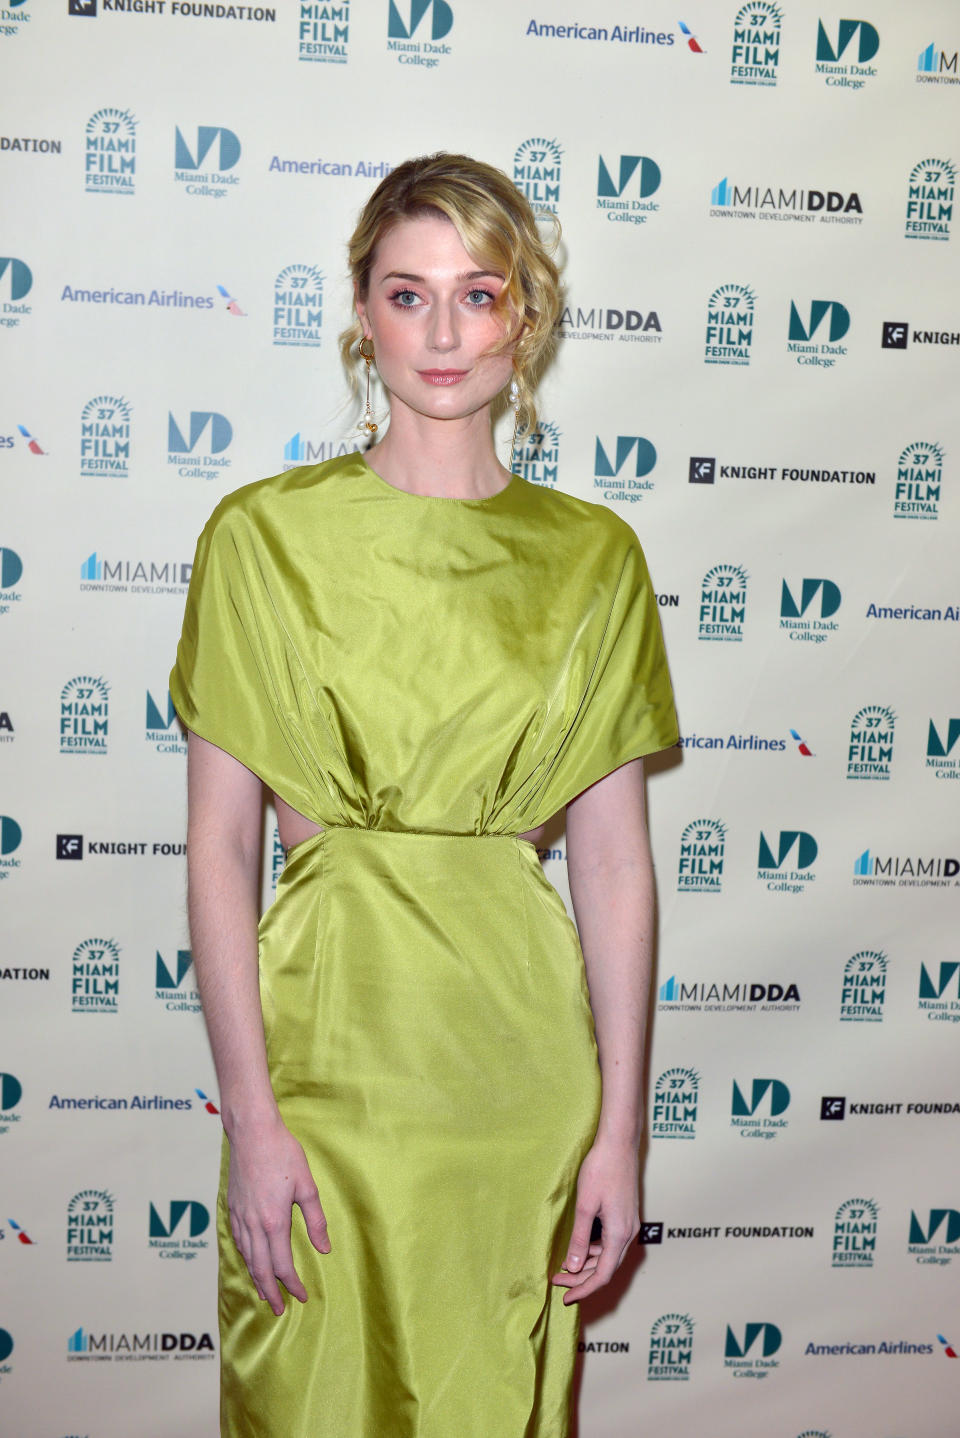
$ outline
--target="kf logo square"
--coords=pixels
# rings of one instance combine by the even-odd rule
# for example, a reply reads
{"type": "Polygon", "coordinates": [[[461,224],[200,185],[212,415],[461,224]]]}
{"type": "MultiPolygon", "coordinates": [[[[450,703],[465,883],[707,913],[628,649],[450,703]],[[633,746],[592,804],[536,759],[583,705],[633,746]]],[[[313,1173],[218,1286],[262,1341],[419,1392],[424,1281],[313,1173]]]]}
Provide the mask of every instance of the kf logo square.
{"type": "Polygon", "coordinates": [[[909,326],[906,322],[884,322],[882,336],[882,348],[889,349],[906,349],[908,344],[909,326]]]}
{"type": "Polygon", "coordinates": [[[691,457],[689,463],[689,483],[694,484],[713,484],[715,480],[715,457],[691,457]]]}
{"type": "Polygon", "coordinates": [[[663,1222],[642,1222],[637,1241],[639,1245],[645,1245],[662,1244],[663,1238],[663,1222]]]}
{"type": "Polygon", "coordinates": [[[97,14],[97,0],[68,0],[68,16],[75,16],[96,18],[97,14]]]}
{"type": "Polygon", "coordinates": [[[56,839],[56,859],[61,860],[81,860],[83,856],[83,835],[57,834],[56,839]]]}
{"type": "Polygon", "coordinates": [[[824,1096],[821,1100],[820,1118],[824,1121],[837,1121],[845,1119],[846,1097],[832,1097],[824,1096]]]}

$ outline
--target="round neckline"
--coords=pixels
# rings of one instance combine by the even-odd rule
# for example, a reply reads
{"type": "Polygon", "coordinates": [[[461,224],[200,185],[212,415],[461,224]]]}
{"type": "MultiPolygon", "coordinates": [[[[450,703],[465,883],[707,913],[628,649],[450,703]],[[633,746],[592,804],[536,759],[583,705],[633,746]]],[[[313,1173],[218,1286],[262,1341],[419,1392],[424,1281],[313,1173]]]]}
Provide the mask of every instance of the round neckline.
{"type": "Polygon", "coordinates": [[[417,494],[394,485],[387,481],[371,466],[362,452],[356,451],[355,456],[361,463],[365,472],[379,484],[392,493],[411,500],[422,502],[457,504],[473,506],[482,506],[492,504],[509,491],[514,491],[519,485],[520,476],[515,472],[511,472],[511,477],[507,484],[491,495],[473,498],[456,496],[417,494]]]}

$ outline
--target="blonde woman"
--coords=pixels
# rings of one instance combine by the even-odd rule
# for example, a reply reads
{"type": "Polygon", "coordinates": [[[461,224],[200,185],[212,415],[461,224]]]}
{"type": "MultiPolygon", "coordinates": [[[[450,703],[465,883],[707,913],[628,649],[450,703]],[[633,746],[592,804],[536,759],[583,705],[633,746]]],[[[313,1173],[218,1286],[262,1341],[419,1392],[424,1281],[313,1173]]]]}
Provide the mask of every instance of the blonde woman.
{"type": "Polygon", "coordinates": [[[558,275],[527,202],[501,171],[463,156],[442,154],[406,162],[382,181],[364,208],[349,248],[357,312],[342,349],[355,373],[370,358],[390,399],[389,428],[370,449],[245,485],[219,502],[200,538],[170,692],[189,733],[189,910],[195,963],[220,1087],[224,1132],[219,1213],[222,1432],[244,1438],[565,1438],[582,1299],[609,1281],[638,1232],[638,1146],[654,889],[643,799],[643,755],[674,744],[678,733],[657,611],[641,548],[631,528],[607,507],[539,487],[505,468],[494,453],[491,410],[508,393],[528,425],[534,422],[533,378],[549,353],[559,312],[558,275]],[[286,861],[273,904],[257,924],[261,786],[273,794],[286,861]],[[564,808],[570,885],[580,936],[540,864],[536,846],[549,819],[564,808]]]}

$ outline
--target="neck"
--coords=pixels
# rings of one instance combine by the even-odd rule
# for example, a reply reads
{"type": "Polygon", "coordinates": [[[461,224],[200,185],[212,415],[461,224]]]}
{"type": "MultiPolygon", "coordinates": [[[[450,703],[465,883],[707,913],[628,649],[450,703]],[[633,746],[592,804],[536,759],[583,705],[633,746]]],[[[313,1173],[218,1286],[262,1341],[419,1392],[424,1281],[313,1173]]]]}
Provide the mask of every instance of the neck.
{"type": "Polygon", "coordinates": [[[512,475],[497,459],[494,447],[489,405],[471,415],[453,420],[439,420],[426,417],[394,402],[387,434],[365,456],[367,462],[385,481],[414,494],[470,499],[486,498],[503,489],[512,475]]]}

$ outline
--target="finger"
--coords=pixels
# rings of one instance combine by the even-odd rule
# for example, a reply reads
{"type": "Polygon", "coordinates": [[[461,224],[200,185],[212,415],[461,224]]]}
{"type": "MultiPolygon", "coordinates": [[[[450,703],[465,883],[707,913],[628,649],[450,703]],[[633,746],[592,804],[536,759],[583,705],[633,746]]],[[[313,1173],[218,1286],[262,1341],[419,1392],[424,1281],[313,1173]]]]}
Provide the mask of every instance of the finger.
{"type": "Polygon", "coordinates": [[[590,1246],[590,1236],[595,1214],[595,1210],[578,1206],[575,1212],[575,1220],[563,1268],[570,1272],[576,1272],[580,1270],[584,1262],[590,1246]]]}
{"type": "Polygon", "coordinates": [[[251,1232],[250,1257],[248,1267],[254,1282],[261,1294],[276,1316],[280,1316],[284,1311],[284,1304],[274,1272],[267,1240],[263,1230],[251,1232]]]}
{"type": "Polygon", "coordinates": [[[300,1208],[311,1243],[320,1253],[330,1253],[331,1247],[326,1220],[316,1187],[312,1192],[302,1197],[295,1195],[294,1200],[300,1208]]]}
{"type": "Polygon", "coordinates": [[[608,1282],[616,1270],[630,1240],[625,1243],[609,1242],[600,1258],[595,1273],[584,1278],[582,1282],[572,1287],[562,1300],[565,1305],[588,1296],[602,1287],[608,1282]]]}
{"type": "Polygon", "coordinates": [[[568,1287],[579,1285],[597,1269],[597,1259],[589,1256],[579,1274],[572,1274],[561,1272],[552,1276],[550,1281],[556,1285],[568,1287]]]}
{"type": "Polygon", "coordinates": [[[295,1297],[302,1302],[306,1302],[308,1296],[305,1288],[295,1268],[292,1253],[290,1233],[288,1228],[268,1235],[268,1243],[272,1273],[287,1289],[295,1297]]]}

